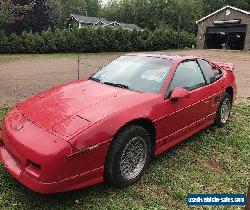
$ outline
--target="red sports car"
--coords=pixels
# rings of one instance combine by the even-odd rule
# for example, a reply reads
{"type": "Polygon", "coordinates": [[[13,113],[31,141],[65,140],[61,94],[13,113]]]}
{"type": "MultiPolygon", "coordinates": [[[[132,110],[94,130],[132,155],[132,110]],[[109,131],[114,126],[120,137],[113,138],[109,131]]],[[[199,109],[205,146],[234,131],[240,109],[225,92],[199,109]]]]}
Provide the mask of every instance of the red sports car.
{"type": "Polygon", "coordinates": [[[158,54],[129,54],[118,58],[99,70],[88,79],[79,81],[53,88],[32,97],[19,104],[8,113],[3,122],[0,140],[0,157],[1,161],[8,171],[19,181],[34,191],[42,193],[56,193],[81,188],[105,181],[119,187],[123,187],[133,184],[140,178],[147,167],[152,156],[156,156],[208,126],[214,123],[221,127],[227,122],[236,92],[236,87],[234,73],[234,64],[211,62],[201,58],[186,56],[169,56],[158,54]]]}

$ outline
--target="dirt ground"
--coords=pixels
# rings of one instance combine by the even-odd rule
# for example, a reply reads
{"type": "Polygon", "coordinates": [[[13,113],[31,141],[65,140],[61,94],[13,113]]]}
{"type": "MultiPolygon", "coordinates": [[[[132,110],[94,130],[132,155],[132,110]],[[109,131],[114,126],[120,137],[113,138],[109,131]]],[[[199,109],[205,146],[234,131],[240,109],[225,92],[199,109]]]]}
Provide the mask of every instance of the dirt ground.
{"type": "MultiPolygon", "coordinates": [[[[56,85],[68,82],[77,79],[77,57],[73,55],[65,55],[67,54],[59,56],[52,56],[44,55],[34,56],[27,58],[17,59],[8,61],[0,62],[0,105],[5,104],[12,106],[31,95],[50,88],[56,85]]],[[[197,55],[212,60],[230,62],[234,63],[236,67],[235,73],[238,86],[238,100],[250,100],[250,53],[233,51],[197,50],[192,51],[167,51],[166,54],[178,54],[197,55]]],[[[121,54],[89,54],[80,56],[80,77],[83,78],[89,76],[99,68],[111,60],[120,55],[121,54]]]]}

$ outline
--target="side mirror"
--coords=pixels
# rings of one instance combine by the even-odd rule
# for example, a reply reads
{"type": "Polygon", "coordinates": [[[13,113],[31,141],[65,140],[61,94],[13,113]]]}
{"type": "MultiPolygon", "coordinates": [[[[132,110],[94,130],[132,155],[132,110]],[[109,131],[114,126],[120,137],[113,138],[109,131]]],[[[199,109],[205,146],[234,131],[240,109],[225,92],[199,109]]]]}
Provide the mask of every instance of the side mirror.
{"type": "Polygon", "coordinates": [[[189,90],[188,92],[186,89],[185,89],[181,87],[175,87],[173,90],[170,98],[173,100],[175,100],[175,101],[182,98],[189,98],[190,96],[189,90]]]}

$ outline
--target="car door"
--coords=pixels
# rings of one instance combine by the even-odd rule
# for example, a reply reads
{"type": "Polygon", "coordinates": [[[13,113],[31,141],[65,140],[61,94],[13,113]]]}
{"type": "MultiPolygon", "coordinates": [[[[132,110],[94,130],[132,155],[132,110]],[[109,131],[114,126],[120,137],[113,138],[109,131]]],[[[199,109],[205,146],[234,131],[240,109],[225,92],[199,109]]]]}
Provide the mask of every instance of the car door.
{"type": "Polygon", "coordinates": [[[209,88],[204,76],[198,63],[197,60],[188,60],[180,63],[176,69],[175,73],[170,84],[166,94],[165,107],[165,111],[164,115],[163,124],[164,130],[166,137],[165,143],[175,140],[193,131],[199,127],[206,124],[210,120],[209,116],[210,110],[210,105],[211,105],[209,88]],[[176,101],[171,100],[171,93],[175,87],[181,87],[187,89],[190,93],[190,98],[183,98],[176,101]]]}
{"type": "Polygon", "coordinates": [[[212,69],[213,68],[212,64],[207,61],[203,59],[199,59],[197,60],[202,70],[209,87],[208,91],[210,92],[211,104],[210,111],[211,115],[213,113],[215,114],[222,97],[224,88],[223,83],[221,79],[223,76],[222,72],[219,71],[221,70],[217,70],[215,69],[219,68],[214,66],[215,70],[212,69]],[[217,77],[215,76],[217,73],[217,77]]]}

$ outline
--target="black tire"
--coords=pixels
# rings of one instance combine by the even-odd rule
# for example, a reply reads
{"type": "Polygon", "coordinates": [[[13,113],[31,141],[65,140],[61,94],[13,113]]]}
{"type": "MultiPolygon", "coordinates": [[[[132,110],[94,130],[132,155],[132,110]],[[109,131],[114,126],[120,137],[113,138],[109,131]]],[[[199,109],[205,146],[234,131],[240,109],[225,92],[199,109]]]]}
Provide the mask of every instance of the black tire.
{"type": "Polygon", "coordinates": [[[222,99],[219,105],[216,116],[215,121],[215,125],[219,126],[217,127],[221,127],[225,126],[230,116],[232,105],[232,100],[230,94],[229,94],[226,92],[225,92],[222,97],[222,99]],[[223,105],[224,103],[228,103],[228,106],[229,110],[227,119],[223,118],[222,109],[223,109],[223,105]]]}
{"type": "MultiPolygon", "coordinates": [[[[150,161],[151,149],[151,145],[150,136],[147,130],[140,126],[133,125],[128,127],[118,134],[111,144],[109,150],[106,160],[105,167],[105,179],[108,183],[117,187],[122,188],[133,184],[140,179],[147,167],[150,161]],[[123,161],[122,161],[127,150],[130,150],[130,145],[137,144],[137,138],[139,142],[140,141],[139,145],[143,145],[148,150],[143,153],[143,158],[140,158],[145,161],[144,165],[140,164],[140,170],[136,176],[129,178],[125,177],[122,168],[123,161]]],[[[135,162],[131,164],[136,164],[135,162]]],[[[136,160],[135,158],[132,160],[136,160]]]]}

